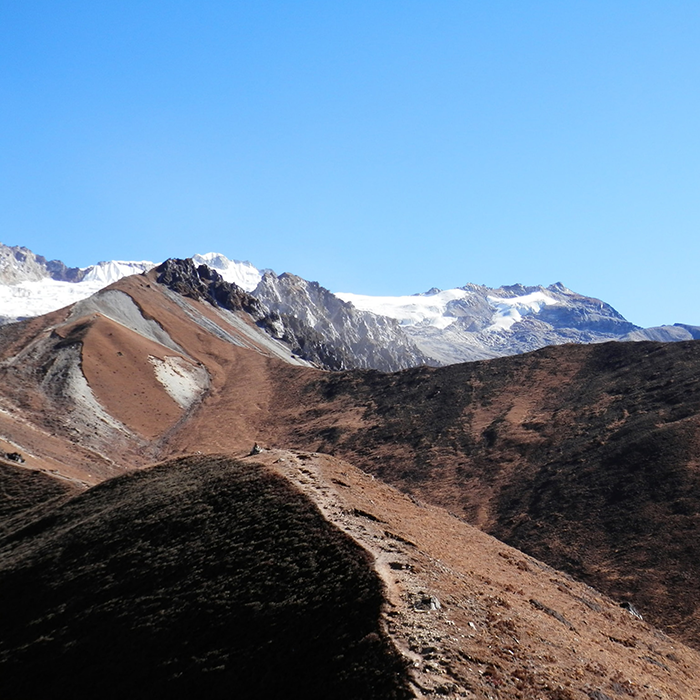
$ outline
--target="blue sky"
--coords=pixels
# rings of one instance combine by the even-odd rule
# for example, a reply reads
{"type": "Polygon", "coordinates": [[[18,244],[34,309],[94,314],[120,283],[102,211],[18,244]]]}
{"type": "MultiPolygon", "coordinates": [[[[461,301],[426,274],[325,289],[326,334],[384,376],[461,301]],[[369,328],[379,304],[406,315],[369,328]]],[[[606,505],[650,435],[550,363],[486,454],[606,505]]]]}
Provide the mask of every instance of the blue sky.
{"type": "Polygon", "coordinates": [[[281,272],[290,271],[335,290],[371,294],[403,294],[467,284],[564,284],[579,292],[606,300],[633,322],[646,326],[677,322],[700,323],[700,2],[597,0],[268,1],[106,0],[100,2],[26,0],[0,3],[0,241],[81,266],[107,259],[159,259],[215,251],[281,272]]]}

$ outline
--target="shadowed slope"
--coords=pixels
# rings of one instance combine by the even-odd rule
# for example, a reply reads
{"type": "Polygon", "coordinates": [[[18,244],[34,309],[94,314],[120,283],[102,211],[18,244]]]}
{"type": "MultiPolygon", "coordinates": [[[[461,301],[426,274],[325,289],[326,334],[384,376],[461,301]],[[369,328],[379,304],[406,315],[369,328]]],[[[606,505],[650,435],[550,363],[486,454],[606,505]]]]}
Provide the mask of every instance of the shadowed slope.
{"type": "Polygon", "coordinates": [[[4,697],[195,698],[406,698],[403,664],[378,624],[383,589],[367,554],[345,535],[328,524],[311,502],[282,478],[257,465],[243,465],[227,458],[187,458],[107,482],[59,507],[48,516],[7,536],[1,543],[0,560],[2,639],[0,646],[4,697]]]}
{"type": "Polygon", "coordinates": [[[4,530],[13,517],[25,511],[54,501],[65,500],[79,492],[75,485],[68,481],[54,479],[40,472],[16,466],[0,458],[0,533],[4,530]]]}

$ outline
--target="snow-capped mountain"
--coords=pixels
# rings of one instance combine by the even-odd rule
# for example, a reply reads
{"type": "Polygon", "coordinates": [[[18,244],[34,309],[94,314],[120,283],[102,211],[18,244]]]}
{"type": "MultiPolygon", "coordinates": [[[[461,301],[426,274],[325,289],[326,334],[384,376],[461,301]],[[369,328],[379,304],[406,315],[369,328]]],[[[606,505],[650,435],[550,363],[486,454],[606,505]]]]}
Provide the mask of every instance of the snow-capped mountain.
{"type": "MultiPolygon", "coordinates": [[[[59,260],[48,261],[24,247],[10,247],[0,243],[0,324],[7,323],[44,314],[69,305],[86,298],[123,277],[148,271],[155,267],[155,263],[148,261],[108,261],[84,268],[69,268],[59,260]]],[[[255,289],[263,274],[247,262],[233,261],[217,253],[193,256],[196,264],[204,264],[218,271],[226,281],[236,284],[247,291],[255,289]]]]}
{"type": "Polygon", "coordinates": [[[390,316],[399,322],[406,333],[424,353],[441,365],[525,352],[545,346],[570,342],[585,343],[619,340],[628,333],[642,331],[627,321],[609,305],[599,300],[582,296],[557,283],[548,287],[527,287],[515,285],[495,289],[473,284],[445,291],[433,289],[423,294],[399,297],[375,297],[341,293],[339,297],[361,309],[390,316]]]}
{"type": "MultiPolygon", "coordinates": [[[[231,260],[218,252],[192,256],[194,267],[205,265],[220,282],[232,284],[253,296],[265,308],[256,319],[273,337],[283,340],[301,356],[333,369],[370,368],[392,371],[422,364],[443,365],[522,353],[550,345],[569,343],[594,343],[612,340],[627,341],[649,340],[674,341],[700,339],[700,327],[678,324],[647,329],[633,325],[604,301],[580,295],[559,283],[546,287],[505,286],[496,289],[473,284],[450,290],[435,289],[411,296],[379,297],[347,293],[334,293],[318,284],[287,273],[278,276],[270,270],[258,270],[250,262],[231,260]]],[[[48,261],[25,248],[0,245],[0,324],[49,312],[84,299],[124,276],[146,272],[155,266],[150,262],[109,261],[86,268],[69,268],[59,261],[48,261]]]]}
{"type": "Polygon", "coordinates": [[[59,261],[49,261],[24,247],[11,247],[0,244],[0,324],[41,315],[89,297],[106,286],[126,276],[150,270],[155,265],[150,262],[116,261],[102,262],[86,268],[69,268],[59,261]]]}

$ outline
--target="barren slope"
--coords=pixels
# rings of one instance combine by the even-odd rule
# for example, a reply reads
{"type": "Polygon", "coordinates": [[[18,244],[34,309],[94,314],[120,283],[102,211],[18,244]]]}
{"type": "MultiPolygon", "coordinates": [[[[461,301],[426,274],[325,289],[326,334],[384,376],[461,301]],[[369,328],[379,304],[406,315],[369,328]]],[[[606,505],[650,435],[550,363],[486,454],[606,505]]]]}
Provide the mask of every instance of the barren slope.
{"type": "Polygon", "coordinates": [[[409,492],[445,506],[498,537],[622,600],[632,601],[648,618],[700,646],[700,384],[700,343],[694,342],[673,344],[643,343],[549,348],[527,355],[437,369],[423,368],[387,375],[374,372],[339,373],[300,377],[281,368],[269,444],[287,444],[344,456],[364,469],[409,492]]]}
{"type": "Polygon", "coordinates": [[[642,610],[646,618],[694,644],[700,644],[700,584],[698,446],[700,351],[697,343],[660,344],[650,343],[555,347],[527,355],[437,369],[422,368],[391,374],[372,372],[327,373],[310,368],[258,328],[245,311],[229,312],[157,285],[153,274],[125,279],[76,307],[0,330],[0,449],[20,451],[27,459],[20,469],[41,471],[80,488],[171,456],[201,452],[247,453],[253,443],[335,453],[426,501],[441,504],[492,534],[642,610]]]}
{"type": "MultiPolygon", "coordinates": [[[[187,424],[190,415],[203,401],[210,419],[206,446],[242,449],[255,441],[270,394],[267,384],[268,365],[288,363],[306,366],[260,329],[244,312],[233,313],[174,293],[153,281],[153,275],[125,278],[86,301],[47,316],[0,328],[0,441],[20,453],[26,458],[26,468],[57,474],[87,485],[157,460],[174,451],[167,446],[169,435],[187,424]]],[[[175,451],[196,451],[199,447],[175,451]]]]}

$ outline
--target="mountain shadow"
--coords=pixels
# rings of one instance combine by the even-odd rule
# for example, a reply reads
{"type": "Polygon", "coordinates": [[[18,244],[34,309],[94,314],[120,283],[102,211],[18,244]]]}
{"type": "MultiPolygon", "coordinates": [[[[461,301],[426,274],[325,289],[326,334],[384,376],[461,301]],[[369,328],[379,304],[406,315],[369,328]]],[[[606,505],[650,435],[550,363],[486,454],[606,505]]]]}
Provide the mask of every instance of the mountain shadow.
{"type": "Polygon", "coordinates": [[[355,699],[408,697],[405,666],[380,625],[379,617],[385,594],[369,555],[346,535],[327,522],[312,502],[279,476],[259,465],[244,464],[227,458],[195,456],[110,480],[55,508],[51,513],[6,535],[0,542],[0,659],[5,699],[38,698],[326,698],[355,699]]]}

